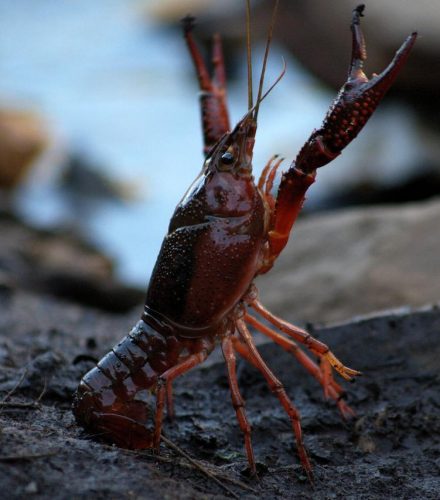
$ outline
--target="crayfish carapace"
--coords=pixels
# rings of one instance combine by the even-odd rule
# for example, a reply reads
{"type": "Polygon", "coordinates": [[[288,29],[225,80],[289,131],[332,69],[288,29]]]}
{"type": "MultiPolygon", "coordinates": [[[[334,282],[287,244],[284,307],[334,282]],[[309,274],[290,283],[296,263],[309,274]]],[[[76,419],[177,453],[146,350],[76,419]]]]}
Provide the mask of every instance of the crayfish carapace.
{"type": "MultiPolygon", "coordinates": [[[[333,377],[333,369],[347,381],[360,373],[344,366],[327,347],[305,331],[274,316],[259,302],[253,281],[260,274],[267,272],[287,243],[291,229],[303,204],[308,187],[314,182],[317,169],[332,161],[359,133],[402,68],[416,39],[416,32],[409,36],[386,69],[369,80],[361,69],[367,53],[359,22],[364,6],[354,9],[351,26],[353,45],[348,77],[320,128],[314,131],[290,166],[282,175],[276,195],[271,194],[275,176],[281,161],[275,156],[267,164],[257,185],[252,174],[252,159],[257,123],[258,108],[263,97],[263,69],[256,104],[253,103],[250,70],[248,111],[231,132],[226,103],[225,76],[220,39],[215,36],[213,47],[213,77],[212,80],[192,36],[192,18],[185,18],[184,33],[199,79],[205,152],[206,156],[202,170],[175,209],[149,284],[143,316],[131,332],[82,378],[74,400],[73,410],[79,424],[122,447],[131,448],[159,448],[164,406],[172,416],[172,385],[174,380],[205,360],[219,342],[221,345],[227,369],[232,401],[244,438],[247,457],[252,473],[257,471],[251,440],[251,427],[248,421],[236,378],[236,353],[256,367],[262,374],[285,410],[291,422],[301,463],[310,478],[312,469],[302,438],[299,413],[292,403],[282,385],[262,359],[253,341],[249,326],[253,327],[293,354],[299,362],[322,385],[325,396],[333,399],[344,417],[349,417],[354,413],[342,398],[343,390],[333,377]]],[[[266,61],[275,17],[273,14],[263,67],[266,61]]],[[[249,1],[247,29],[249,41],[249,1]]]]}

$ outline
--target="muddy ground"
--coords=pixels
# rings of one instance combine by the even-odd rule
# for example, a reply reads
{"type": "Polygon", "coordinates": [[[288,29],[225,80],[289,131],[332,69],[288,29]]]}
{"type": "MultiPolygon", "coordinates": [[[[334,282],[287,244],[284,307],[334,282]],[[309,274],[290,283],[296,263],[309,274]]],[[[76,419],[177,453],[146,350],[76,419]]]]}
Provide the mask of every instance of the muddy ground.
{"type": "MultiPolygon", "coordinates": [[[[440,381],[439,370],[440,348],[440,309],[433,307],[413,313],[406,311],[354,321],[341,326],[317,329],[314,334],[332,346],[335,353],[350,366],[360,369],[365,375],[354,384],[348,384],[348,400],[359,416],[352,423],[343,423],[333,404],[324,402],[319,387],[288,354],[271,344],[261,345],[261,354],[285,383],[289,394],[301,411],[305,442],[314,465],[316,487],[312,489],[299,465],[288,420],[262,378],[252,367],[239,363],[239,381],[253,428],[253,442],[259,465],[259,480],[248,479],[242,439],[230,401],[224,365],[215,353],[209,362],[178,380],[175,385],[176,421],[165,423],[164,434],[173,442],[212,472],[236,495],[243,498],[338,498],[371,499],[379,498],[432,499],[440,497],[440,381]]],[[[149,498],[224,498],[232,495],[163,444],[159,458],[148,452],[130,452],[103,444],[76,426],[70,409],[72,394],[82,374],[124,334],[137,318],[139,311],[124,315],[113,315],[5,286],[0,289],[0,484],[3,498],[149,498]]]]}

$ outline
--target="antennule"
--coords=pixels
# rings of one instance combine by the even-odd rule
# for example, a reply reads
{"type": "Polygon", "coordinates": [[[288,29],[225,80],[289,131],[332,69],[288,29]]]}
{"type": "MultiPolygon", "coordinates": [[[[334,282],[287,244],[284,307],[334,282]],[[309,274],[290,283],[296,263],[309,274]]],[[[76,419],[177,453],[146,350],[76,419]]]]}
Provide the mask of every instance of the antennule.
{"type": "Polygon", "coordinates": [[[277,78],[274,82],[255,105],[246,112],[243,116],[237,123],[236,128],[238,128],[243,121],[247,118],[251,116],[252,114],[263,100],[264,100],[283,77],[285,75],[286,69],[286,63],[284,59],[285,58],[282,58],[283,64],[283,68],[281,72],[277,78]]]}
{"type": "Polygon", "coordinates": [[[246,41],[247,55],[247,62],[248,84],[248,110],[251,110],[253,107],[253,101],[252,68],[251,40],[250,19],[250,0],[246,0],[246,35],[247,43],[246,41]]]}
{"type": "Polygon", "coordinates": [[[258,113],[259,109],[259,104],[270,91],[282,77],[285,71],[285,62],[282,75],[278,78],[276,82],[262,98],[264,79],[268,57],[273,34],[274,27],[279,3],[279,0],[275,0],[275,4],[272,13],[271,22],[269,28],[266,44],[261,75],[260,77],[258,95],[257,100],[257,104],[254,119],[257,120],[258,113]]]}
{"type": "Polygon", "coordinates": [[[282,58],[283,64],[283,68],[281,72],[277,78],[274,82],[269,88],[258,100],[255,107],[256,111],[254,119],[256,120],[256,118],[258,111],[259,106],[261,102],[265,99],[284,76],[286,72],[286,62],[283,56],[282,58]]]}

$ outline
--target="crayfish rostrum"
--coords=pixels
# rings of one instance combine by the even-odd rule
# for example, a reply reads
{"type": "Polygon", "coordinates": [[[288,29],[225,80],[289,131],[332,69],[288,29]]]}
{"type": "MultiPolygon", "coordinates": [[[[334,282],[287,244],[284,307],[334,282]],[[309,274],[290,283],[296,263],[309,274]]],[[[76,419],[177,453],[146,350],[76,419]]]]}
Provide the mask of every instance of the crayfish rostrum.
{"type": "MultiPolygon", "coordinates": [[[[165,402],[169,415],[173,415],[172,386],[174,380],[205,360],[217,344],[221,344],[227,370],[233,405],[243,434],[248,462],[252,473],[257,471],[251,440],[251,427],[248,421],[236,378],[236,353],[256,367],[262,374],[285,410],[291,422],[301,463],[311,480],[312,468],[303,442],[299,414],[282,385],[262,359],[254,343],[249,327],[253,327],[293,354],[302,366],[321,384],[325,396],[334,400],[343,417],[349,418],[354,413],[342,398],[343,390],[333,377],[333,370],[348,381],[360,373],[343,365],[328,348],[305,331],[271,314],[258,300],[254,279],[271,268],[288,241],[291,229],[303,204],[306,191],[315,179],[317,169],[331,162],[359,133],[402,68],[416,39],[416,32],[407,38],[388,67],[380,74],[368,79],[362,69],[367,52],[360,26],[363,5],[353,11],[351,27],[353,45],[348,77],[319,129],[315,130],[281,178],[276,196],[271,193],[280,161],[275,155],[268,163],[256,185],[252,173],[252,158],[257,126],[258,109],[267,92],[263,95],[263,68],[257,100],[253,103],[250,71],[248,111],[234,128],[230,128],[226,100],[225,75],[220,38],[215,36],[213,46],[213,78],[209,73],[193,38],[191,17],[184,20],[184,35],[194,63],[200,86],[205,158],[202,170],[175,209],[149,284],[143,315],[131,332],[82,378],[74,400],[74,413],[79,424],[119,446],[134,449],[159,447],[165,402]]],[[[274,9],[263,67],[266,63],[275,17],[274,9]]],[[[249,41],[249,2],[247,29],[249,41]]]]}

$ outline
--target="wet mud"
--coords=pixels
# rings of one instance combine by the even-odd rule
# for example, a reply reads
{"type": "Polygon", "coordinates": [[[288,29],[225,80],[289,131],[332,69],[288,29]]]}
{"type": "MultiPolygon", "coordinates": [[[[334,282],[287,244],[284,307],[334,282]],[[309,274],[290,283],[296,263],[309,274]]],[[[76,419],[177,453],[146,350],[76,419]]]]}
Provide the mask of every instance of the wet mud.
{"type": "MultiPolygon", "coordinates": [[[[248,477],[242,437],[231,405],[225,369],[218,354],[214,353],[206,364],[179,379],[175,384],[176,420],[164,424],[165,436],[213,474],[239,498],[339,498],[362,499],[390,498],[427,499],[439,498],[440,484],[440,310],[435,306],[416,311],[405,310],[351,321],[339,326],[314,328],[314,335],[326,342],[347,365],[362,371],[364,375],[354,384],[347,384],[347,400],[358,415],[352,422],[343,423],[334,404],[324,401],[320,387],[296,362],[294,358],[273,344],[259,345],[261,354],[286,385],[287,391],[301,412],[305,443],[314,466],[315,484],[312,489],[300,467],[289,422],[277,400],[273,397],[259,373],[241,361],[238,366],[239,382],[253,429],[253,442],[259,470],[259,480],[248,477]]],[[[159,457],[150,452],[131,452],[107,445],[77,427],[70,409],[72,395],[80,378],[136,321],[141,311],[123,315],[113,315],[10,288],[5,285],[0,290],[0,485],[5,498],[139,498],[158,499],[227,498],[230,493],[202,473],[168,445],[162,444],[159,457]]]]}

